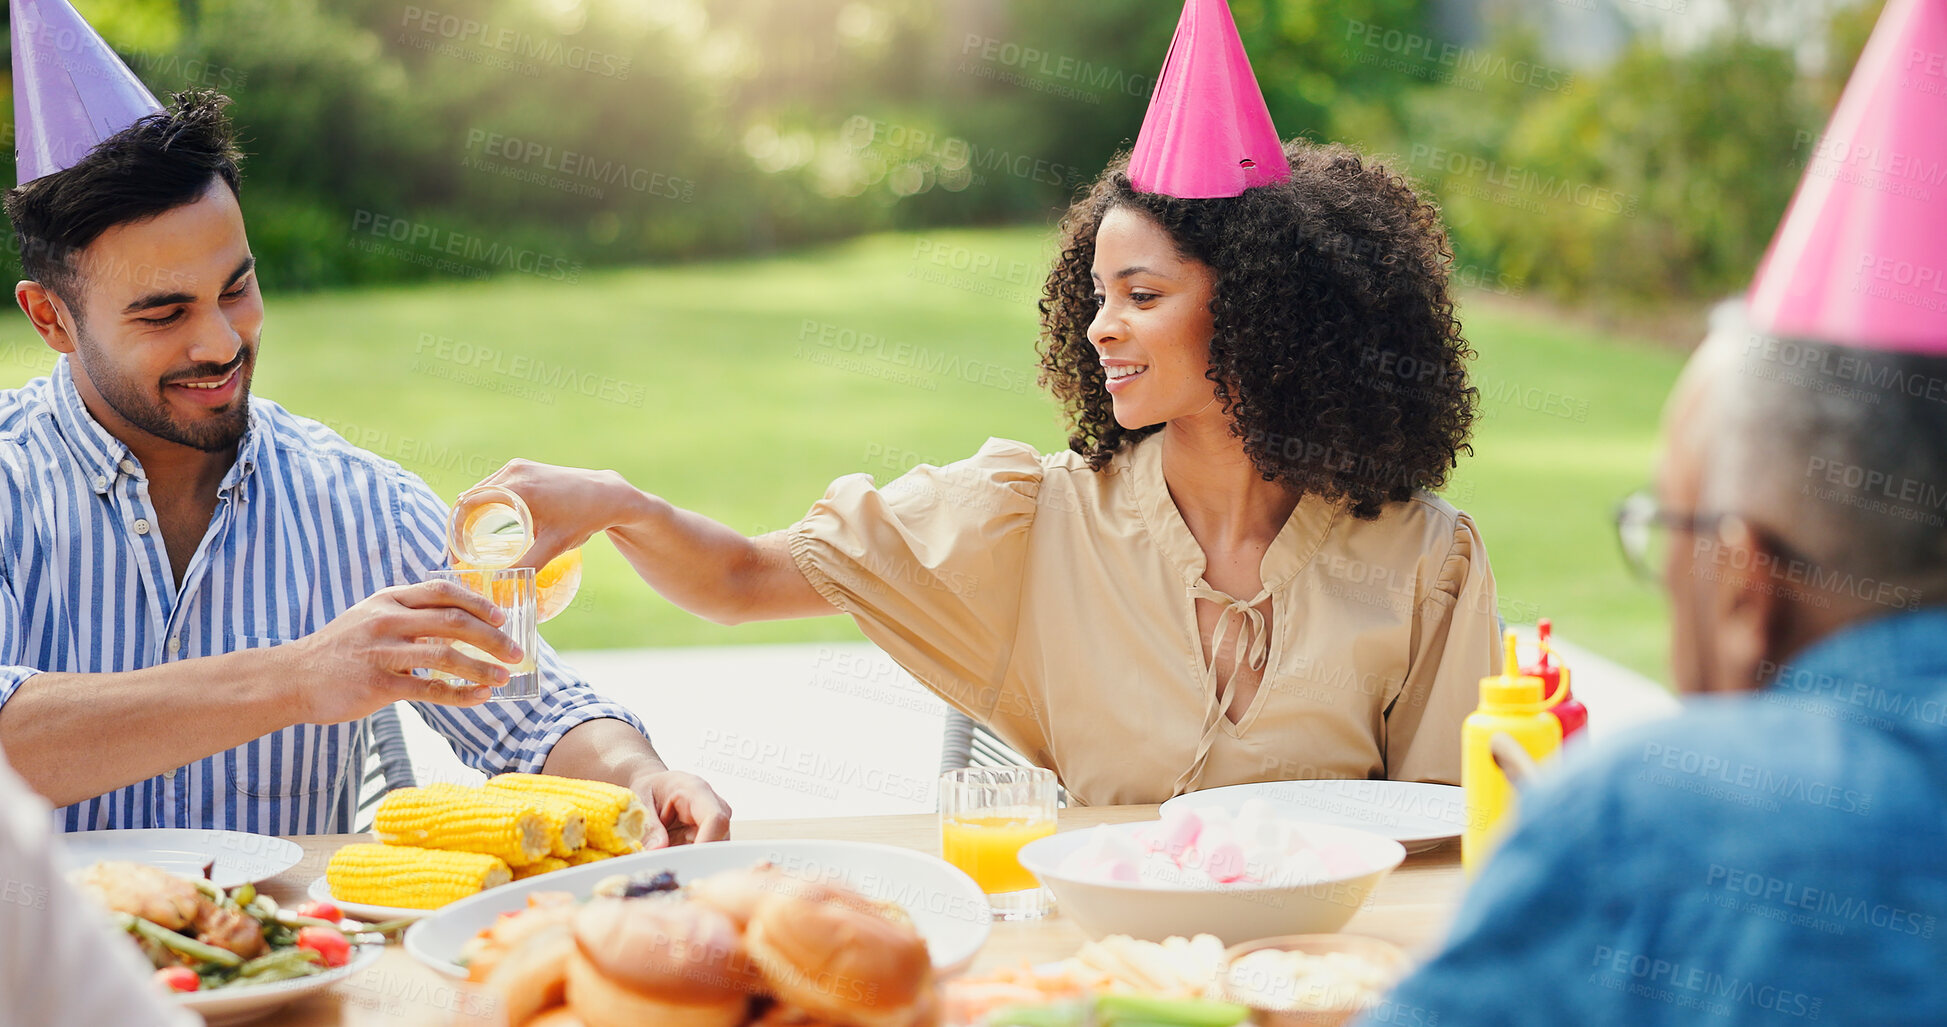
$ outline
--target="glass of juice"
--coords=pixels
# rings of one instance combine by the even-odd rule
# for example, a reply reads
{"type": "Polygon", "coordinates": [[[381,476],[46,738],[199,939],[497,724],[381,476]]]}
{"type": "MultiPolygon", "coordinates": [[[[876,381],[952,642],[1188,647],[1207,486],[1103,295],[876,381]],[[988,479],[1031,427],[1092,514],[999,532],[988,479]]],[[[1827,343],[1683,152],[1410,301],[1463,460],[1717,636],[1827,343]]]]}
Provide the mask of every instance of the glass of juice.
{"type": "MultiPolygon", "coordinates": [[[[502,486],[482,486],[464,492],[455,502],[448,524],[448,550],[455,569],[493,569],[510,567],[522,559],[536,534],[532,514],[520,495],[502,486]]],[[[536,575],[538,622],[546,622],[563,611],[574,598],[582,578],[582,559],[579,547],[551,559],[536,575]]]]}
{"type": "MultiPolygon", "coordinates": [[[[536,664],[538,643],[535,571],[531,568],[497,568],[493,569],[441,569],[430,572],[433,579],[454,581],[469,590],[488,598],[507,615],[500,628],[521,647],[522,657],[519,663],[511,664],[500,661],[471,644],[455,641],[452,645],[467,655],[505,667],[509,674],[509,682],[493,689],[490,701],[511,701],[538,698],[542,691],[536,664]]],[[[436,671],[435,676],[451,683],[466,685],[470,683],[436,671]]]]}
{"type": "Polygon", "coordinates": [[[973,767],[942,774],[939,807],[943,858],[970,876],[985,893],[996,920],[1035,919],[1046,915],[1050,907],[1049,896],[1036,877],[1022,867],[1017,857],[1022,845],[1055,832],[1057,786],[1054,772],[1036,767],[973,767]]]}

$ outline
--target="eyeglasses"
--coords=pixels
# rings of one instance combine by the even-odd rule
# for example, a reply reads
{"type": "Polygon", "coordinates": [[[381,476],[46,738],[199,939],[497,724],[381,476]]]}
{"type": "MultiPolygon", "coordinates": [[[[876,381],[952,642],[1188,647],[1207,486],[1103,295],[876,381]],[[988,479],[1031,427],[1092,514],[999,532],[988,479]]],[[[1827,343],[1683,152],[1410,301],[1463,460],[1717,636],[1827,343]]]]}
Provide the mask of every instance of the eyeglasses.
{"type": "Polygon", "coordinates": [[[1651,491],[1643,489],[1626,496],[1617,507],[1615,518],[1616,530],[1624,561],[1636,577],[1647,582],[1659,582],[1668,559],[1670,533],[1674,530],[1692,534],[1715,530],[1728,515],[1718,514],[1710,515],[1684,514],[1666,510],[1651,491]]]}
{"type": "Polygon", "coordinates": [[[1615,515],[1617,535],[1625,562],[1636,577],[1649,582],[1659,581],[1667,564],[1671,532],[1680,532],[1693,536],[1707,536],[1719,542],[1725,523],[1739,523],[1773,552],[1789,561],[1805,567],[1816,567],[1815,561],[1771,531],[1734,514],[1724,513],[1683,513],[1667,510],[1650,490],[1644,489],[1631,493],[1620,502],[1615,515]]]}

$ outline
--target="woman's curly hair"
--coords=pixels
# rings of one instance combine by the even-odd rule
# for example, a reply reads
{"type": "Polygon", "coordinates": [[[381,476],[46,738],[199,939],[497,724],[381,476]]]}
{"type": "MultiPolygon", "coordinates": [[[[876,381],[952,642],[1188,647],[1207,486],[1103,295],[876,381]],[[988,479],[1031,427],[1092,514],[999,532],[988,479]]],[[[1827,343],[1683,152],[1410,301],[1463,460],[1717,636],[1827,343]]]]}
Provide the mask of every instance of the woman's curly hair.
{"type": "Polygon", "coordinates": [[[1063,218],[1061,254],[1043,289],[1040,381],[1063,403],[1071,422],[1070,447],[1099,471],[1121,447],[1162,427],[1122,428],[1115,420],[1102,366],[1087,333],[1097,310],[1091,276],[1097,230],[1109,210],[1124,206],[1151,216],[1173,239],[1180,254],[1209,266],[1215,273],[1210,379],[1237,436],[1264,479],[1347,504],[1358,518],[1376,518],[1384,502],[1409,500],[1415,489],[1440,488],[1467,444],[1479,397],[1463,366],[1471,356],[1447,290],[1451,252],[1435,206],[1419,198],[1404,178],[1344,147],[1296,140],[1285,145],[1292,178],[1233,198],[1183,199],[1135,191],[1120,156],[1063,218]]]}

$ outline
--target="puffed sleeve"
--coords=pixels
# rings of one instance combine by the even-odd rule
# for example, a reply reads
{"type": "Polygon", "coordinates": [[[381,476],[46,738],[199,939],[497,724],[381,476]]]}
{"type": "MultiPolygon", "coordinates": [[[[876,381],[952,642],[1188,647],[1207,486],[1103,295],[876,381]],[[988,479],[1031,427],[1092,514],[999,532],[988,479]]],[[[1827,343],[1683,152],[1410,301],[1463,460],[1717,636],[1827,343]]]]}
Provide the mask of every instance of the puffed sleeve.
{"type": "Polygon", "coordinates": [[[838,609],[852,616],[866,636],[948,703],[977,719],[988,720],[1000,698],[1020,615],[1024,566],[1042,475],[1039,454],[1023,443],[990,438],[973,457],[941,467],[922,464],[879,490],[864,473],[840,478],[789,532],[790,553],[809,583],[838,609]]]}
{"type": "Polygon", "coordinates": [[[1501,650],[1495,585],[1484,544],[1469,515],[1458,514],[1452,544],[1436,581],[1415,612],[1413,654],[1400,692],[1386,712],[1386,766],[1388,779],[1460,784],[1462,721],[1476,706],[1480,678],[1498,673],[1501,650]]]}

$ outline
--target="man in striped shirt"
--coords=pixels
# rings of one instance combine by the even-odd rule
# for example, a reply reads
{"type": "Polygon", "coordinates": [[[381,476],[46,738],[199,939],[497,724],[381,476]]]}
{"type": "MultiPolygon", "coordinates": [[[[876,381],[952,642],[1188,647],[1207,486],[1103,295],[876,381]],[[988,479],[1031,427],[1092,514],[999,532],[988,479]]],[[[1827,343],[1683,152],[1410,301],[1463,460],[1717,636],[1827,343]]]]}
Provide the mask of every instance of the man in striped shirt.
{"type": "Polygon", "coordinates": [[[46,343],[62,354],[51,375],[0,395],[0,745],[67,830],[196,826],[278,834],[350,831],[366,744],[362,719],[397,700],[410,700],[470,765],[485,772],[538,771],[624,783],[660,814],[648,844],[725,838],[730,810],[701,778],[665,767],[635,716],[581,684],[544,645],[537,657],[545,688],[538,700],[481,705],[506,671],[455,651],[447,640],[463,640],[510,661],[518,654],[490,603],[449,583],[422,580],[444,561],[444,506],[418,477],[249,392],[264,314],[239,202],[239,158],[220,95],[190,94],[103,141],[72,165],[11,190],[5,199],[30,279],[16,286],[16,300],[46,343]],[[457,674],[472,684],[452,685],[413,673],[420,667],[457,674]]]}

